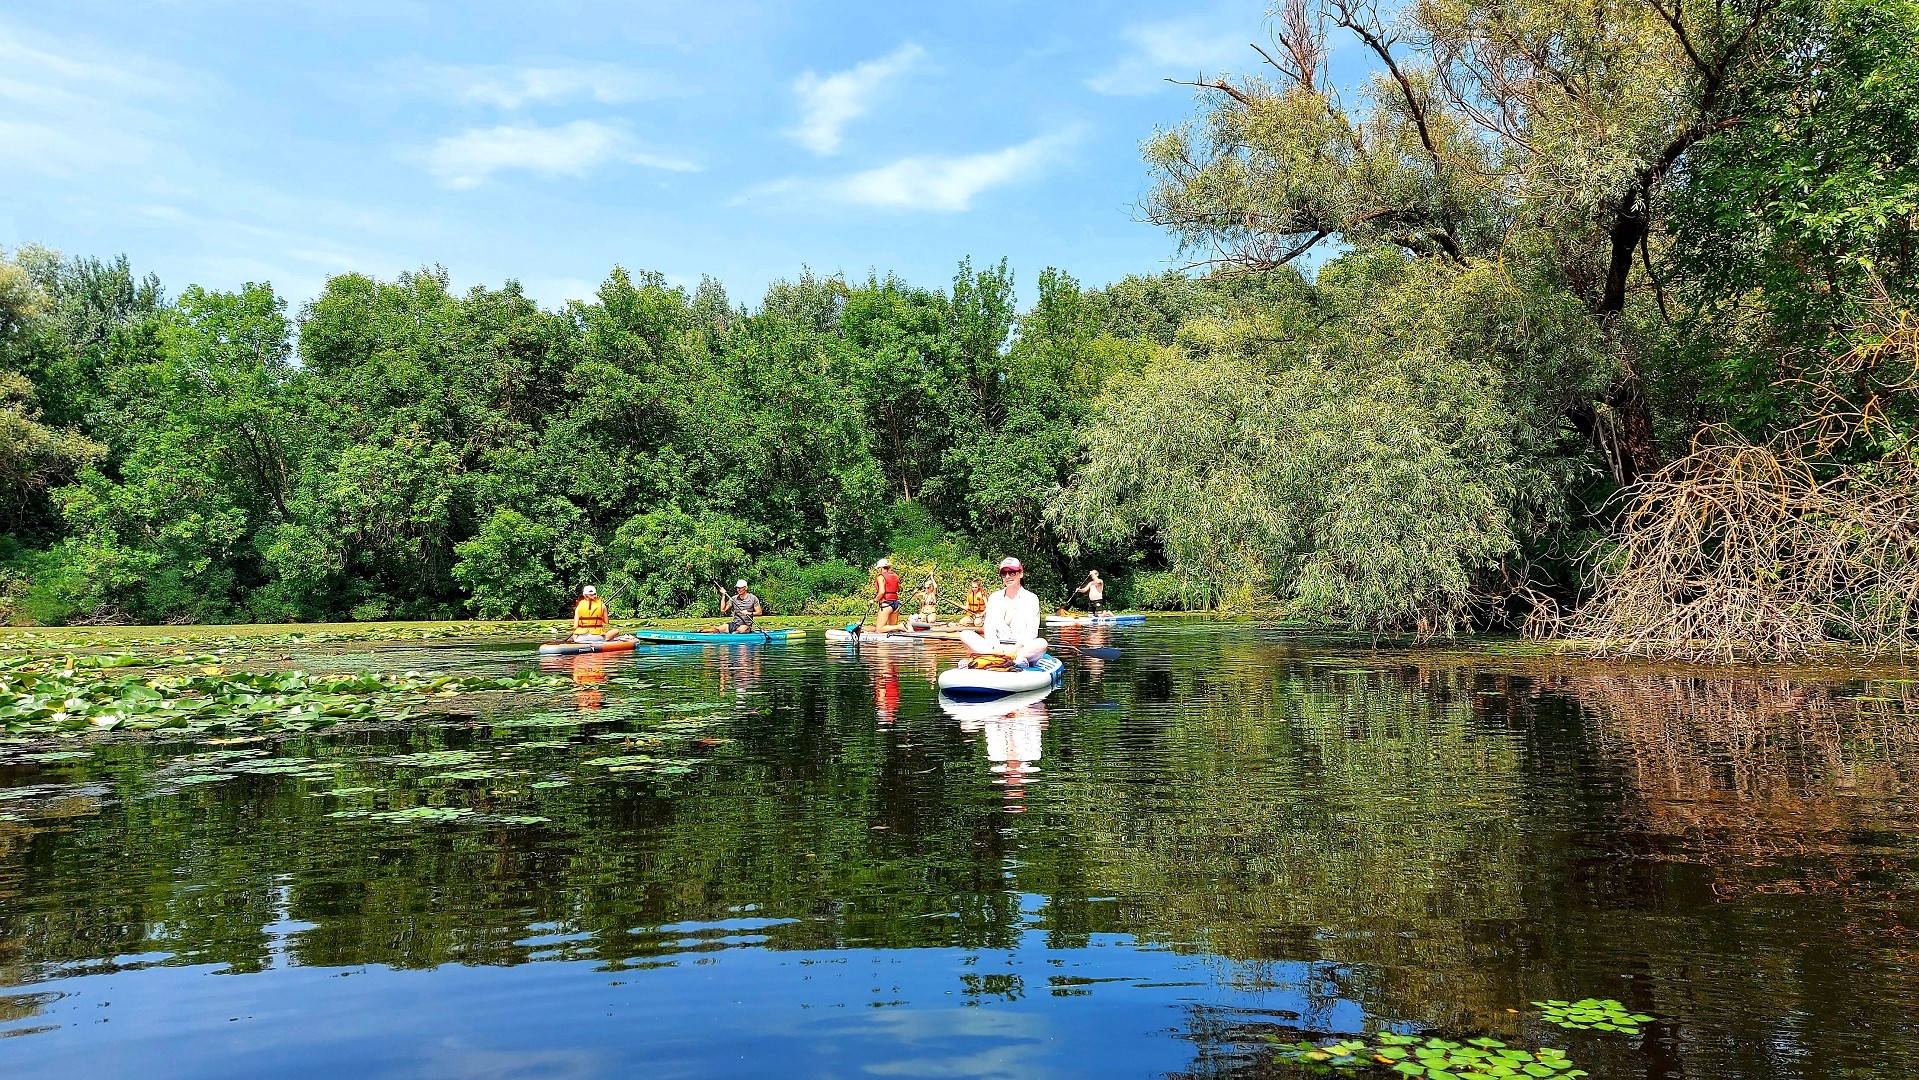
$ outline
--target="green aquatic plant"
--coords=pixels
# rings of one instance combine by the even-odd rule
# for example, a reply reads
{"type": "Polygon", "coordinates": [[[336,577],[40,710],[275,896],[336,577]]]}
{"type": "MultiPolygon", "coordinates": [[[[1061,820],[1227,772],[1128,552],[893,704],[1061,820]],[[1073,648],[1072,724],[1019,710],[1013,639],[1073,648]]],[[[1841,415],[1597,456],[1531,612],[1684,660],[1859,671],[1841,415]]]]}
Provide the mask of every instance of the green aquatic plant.
{"type": "Polygon", "coordinates": [[[504,825],[529,825],[549,822],[549,818],[537,815],[484,813],[463,807],[418,806],[404,809],[380,811],[366,810],[343,810],[330,813],[328,817],[338,819],[357,819],[396,824],[435,824],[456,822],[504,825]]]}
{"type": "Polygon", "coordinates": [[[1578,1030],[1595,1030],[1635,1035],[1640,1033],[1640,1025],[1651,1022],[1655,1017],[1645,1014],[1631,1012],[1618,1000],[1586,998],[1576,1002],[1561,1000],[1535,1001],[1531,1003],[1541,1009],[1543,1019],[1563,1028],[1578,1030]]]}
{"type": "Polygon", "coordinates": [[[1430,1080],[1571,1080],[1589,1075],[1572,1064],[1563,1051],[1551,1048],[1533,1050],[1511,1047],[1496,1038],[1476,1038],[1463,1043],[1436,1037],[1380,1032],[1368,1038],[1347,1038],[1318,1043],[1303,1041],[1278,1049],[1278,1058],[1318,1075],[1371,1072],[1430,1080]]]}
{"type": "Polygon", "coordinates": [[[509,676],[470,676],[430,673],[322,675],[302,671],[230,672],[216,664],[202,665],[196,673],[109,676],[67,658],[13,661],[0,666],[0,725],[8,734],[53,735],[96,729],[223,731],[263,729],[307,730],[347,720],[400,719],[412,715],[413,704],[423,699],[501,692],[548,692],[569,686],[564,677],[532,672],[509,676]]]}

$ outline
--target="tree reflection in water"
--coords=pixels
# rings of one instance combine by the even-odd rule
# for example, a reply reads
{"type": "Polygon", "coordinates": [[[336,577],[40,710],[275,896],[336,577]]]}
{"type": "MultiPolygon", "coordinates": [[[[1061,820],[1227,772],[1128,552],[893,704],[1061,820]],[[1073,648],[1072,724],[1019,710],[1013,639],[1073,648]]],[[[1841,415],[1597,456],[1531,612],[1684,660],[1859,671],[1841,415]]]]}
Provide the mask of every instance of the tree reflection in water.
{"type": "Polygon", "coordinates": [[[953,958],[1017,958],[1042,948],[1018,1001],[981,992],[977,1007],[1034,1009],[1093,997],[1120,1023],[1114,1045],[1158,1046],[1167,1014],[1123,1007],[1128,994],[1186,994],[1178,1037],[1191,1047],[1192,1075],[1261,1073],[1264,1038],[1340,1033],[1388,1023],[1568,1047],[1597,1076],[1919,1075],[1919,983],[1914,982],[1915,784],[1919,782],[1919,706],[1903,683],[1835,680],[1823,674],[1701,675],[1644,667],[1509,658],[1465,649],[1371,649],[1364,642],[1304,641],[1271,631],[1187,625],[1111,636],[1122,655],[1097,673],[1071,662],[1066,686],[976,715],[943,712],[931,680],[951,655],[920,649],[678,649],[612,660],[579,690],[604,695],[604,708],[578,712],[570,695],[541,714],[558,726],[511,728],[482,711],[470,722],[273,736],[260,753],[336,764],[330,781],[234,775],[220,783],[178,785],[210,746],[110,740],[86,759],[0,765],[0,980],[31,991],[0,1001],[6,1031],[61,1021],[43,992],[75,972],[206,964],[237,973],[293,967],[506,967],[555,958],[643,974],[715,949],[817,958],[865,949],[943,986],[897,1008],[931,1007],[964,991],[973,965],[953,958]],[[539,825],[374,826],[331,820],[330,787],[370,787],[386,805],[470,805],[534,798],[539,825]],[[1545,1030],[1526,1013],[1528,1001],[1610,996],[1660,1018],[1640,1044],[1545,1030]],[[614,774],[584,763],[625,741],[641,751],[686,756],[692,771],[678,777],[614,774]],[[497,779],[440,779],[405,763],[423,753],[471,753],[466,767],[497,779]],[[1192,989],[1149,989],[1139,957],[1176,956],[1192,989]],[[673,751],[647,751],[652,726],[714,718],[673,751]]]}

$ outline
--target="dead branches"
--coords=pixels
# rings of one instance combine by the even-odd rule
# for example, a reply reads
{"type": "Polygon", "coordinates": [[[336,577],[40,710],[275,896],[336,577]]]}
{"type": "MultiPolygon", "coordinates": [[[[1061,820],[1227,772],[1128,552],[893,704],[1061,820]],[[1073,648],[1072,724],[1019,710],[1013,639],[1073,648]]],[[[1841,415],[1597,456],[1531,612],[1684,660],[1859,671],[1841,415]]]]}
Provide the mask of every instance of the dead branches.
{"type": "Polygon", "coordinates": [[[1919,562],[1912,557],[1919,534],[1919,487],[1906,469],[1837,465],[1821,453],[1823,442],[1799,431],[1761,446],[1719,429],[1692,453],[1639,485],[1618,534],[1599,556],[1599,590],[1562,625],[1562,633],[1604,654],[1721,661],[1801,657],[1832,642],[1848,642],[1876,651],[1919,644],[1919,562]]]}

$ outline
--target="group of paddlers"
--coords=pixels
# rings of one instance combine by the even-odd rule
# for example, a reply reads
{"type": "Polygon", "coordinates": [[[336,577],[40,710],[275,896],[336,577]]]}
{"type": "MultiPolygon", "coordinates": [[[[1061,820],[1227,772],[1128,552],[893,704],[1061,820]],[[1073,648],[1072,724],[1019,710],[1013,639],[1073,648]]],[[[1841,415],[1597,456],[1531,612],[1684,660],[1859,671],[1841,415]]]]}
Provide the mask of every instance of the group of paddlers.
{"type": "MultiPolygon", "coordinates": [[[[571,640],[576,643],[597,643],[611,640],[615,635],[610,625],[610,617],[606,604],[598,597],[595,585],[585,585],[574,608],[571,640]]],[[[715,584],[721,595],[721,613],[730,617],[728,622],[712,628],[714,632],[737,633],[752,633],[756,618],[764,614],[764,607],[759,597],[749,591],[747,580],[741,579],[736,581],[733,593],[729,595],[715,584]]]]}
{"type": "MultiPolygon", "coordinates": [[[[975,654],[1007,656],[1018,665],[1029,665],[1046,652],[1047,642],[1040,635],[1041,620],[1038,596],[1022,588],[1024,568],[1017,558],[1007,557],[997,565],[1002,587],[989,593],[978,578],[972,579],[965,595],[958,624],[960,640],[975,654]]],[[[882,558],[874,565],[873,590],[877,616],[874,634],[941,628],[937,578],[929,573],[914,596],[918,609],[904,624],[901,619],[901,579],[888,558],[882,558]]],[[[583,643],[604,642],[614,637],[607,608],[592,584],[584,587],[574,609],[572,641],[583,643]]],[[[731,595],[721,589],[721,611],[730,621],[713,629],[717,632],[750,633],[765,607],[749,589],[747,581],[739,579],[731,595]]],[[[1084,595],[1087,611],[1103,612],[1105,584],[1095,569],[1074,593],[1074,598],[1084,595]]]]}

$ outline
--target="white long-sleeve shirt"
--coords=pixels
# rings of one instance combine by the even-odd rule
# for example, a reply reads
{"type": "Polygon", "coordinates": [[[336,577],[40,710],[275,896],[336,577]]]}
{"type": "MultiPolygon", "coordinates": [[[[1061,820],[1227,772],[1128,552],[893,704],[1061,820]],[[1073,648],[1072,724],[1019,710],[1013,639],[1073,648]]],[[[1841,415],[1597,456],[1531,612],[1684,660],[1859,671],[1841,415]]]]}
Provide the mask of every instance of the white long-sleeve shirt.
{"type": "Polygon", "coordinates": [[[982,636],[990,641],[1008,645],[1020,645],[1038,638],[1040,634],[1040,616],[1038,596],[1030,591],[1022,589],[1010,598],[1003,589],[989,594],[982,624],[982,636]]]}

